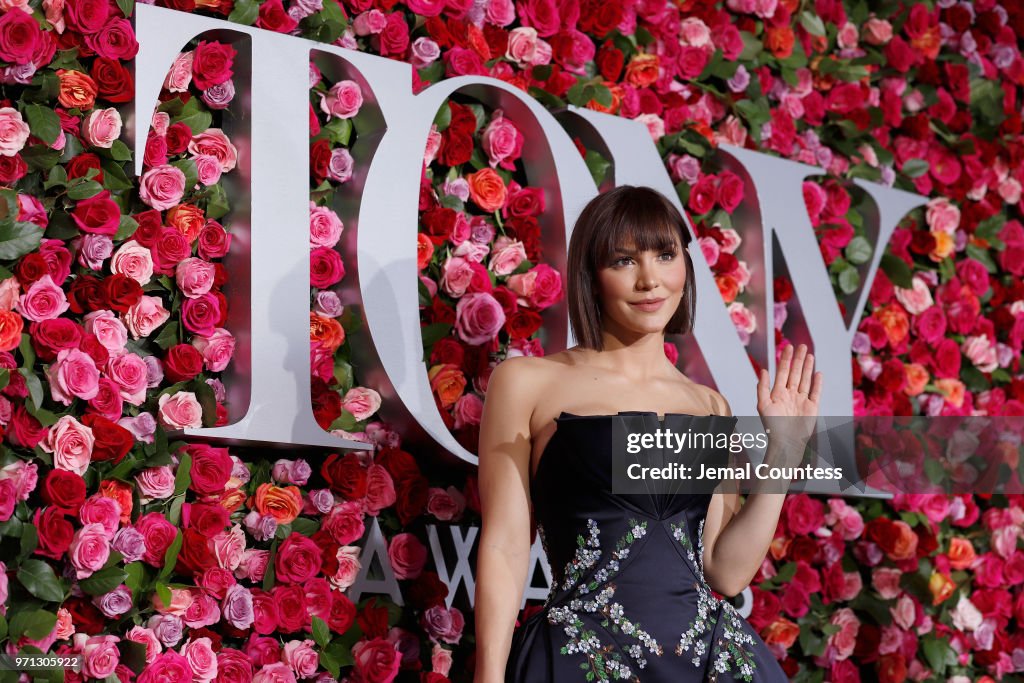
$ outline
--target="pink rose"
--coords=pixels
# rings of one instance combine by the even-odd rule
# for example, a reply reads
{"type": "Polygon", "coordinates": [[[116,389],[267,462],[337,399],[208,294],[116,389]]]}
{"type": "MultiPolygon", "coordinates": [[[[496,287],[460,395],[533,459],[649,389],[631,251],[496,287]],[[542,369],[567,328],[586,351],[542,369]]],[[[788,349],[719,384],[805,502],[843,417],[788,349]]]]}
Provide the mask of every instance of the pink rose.
{"type": "Polygon", "coordinates": [[[253,683],[295,683],[296,679],[288,665],[283,662],[274,662],[263,666],[253,677],[253,683]]]}
{"type": "Polygon", "coordinates": [[[505,57],[514,62],[521,68],[528,66],[541,65],[549,63],[551,59],[552,53],[550,44],[539,38],[536,29],[529,27],[518,27],[509,32],[507,49],[505,57]]]}
{"type": "Polygon", "coordinates": [[[81,579],[86,578],[103,567],[109,557],[110,550],[109,539],[102,525],[97,523],[93,523],[85,525],[76,532],[68,550],[68,556],[76,571],[76,578],[81,579]]]}
{"type": "Polygon", "coordinates": [[[460,517],[465,508],[465,496],[453,486],[449,486],[447,490],[432,486],[428,491],[427,512],[442,521],[451,521],[460,517]]]}
{"type": "Polygon", "coordinates": [[[327,173],[327,177],[339,183],[345,183],[351,178],[353,169],[354,161],[348,149],[344,147],[339,147],[332,150],[330,160],[328,164],[327,173]]]}
{"type": "Polygon", "coordinates": [[[346,501],[333,506],[323,523],[323,527],[335,542],[342,546],[350,544],[360,539],[365,531],[364,521],[364,513],[360,504],[355,501],[346,501]]]}
{"type": "Polygon", "coordinates": [[[170,318],[170,312],[164,308],[162,300],[158,297],[143,295],[138,302],[129,308],[128,312],[124,314],[124,322],[135,339],[151,336],[154,330],[164,324],[170,318]]]}
{"type": "Polygon", "coordinates": [[[193,674],[192,683],[206,683],[214,679],[218,674],[217,659],[212,648],[212,640],[208,637],[202,637],[189,640],[182,649],[182,653],[188,662],[193,674]]]}
{"type": "Polygon", "coordinates": [[[383,638],[375,638],[371,640],[361,640],[352,647],[355,668],[360,677],[364,680],[371,680],[377,683],[389,683],[394,680],[398,673],[401,663],[401,656],[394,644],[383,638]]]}
{"type": "Polygon", "coordinates": [[[70,307],[63,290],[53,282],[52,277],[48,274],[42,277],[31,285],[26,293],[21,296],[18,302],[18,309],[22,316],[31,321],[36,322],[57,318],[70,307]]]}
{"type": "Polygon", "coordinates": [[[345,394],[342,400],[342,405],[343,409],[352,414],[357,421],[362,421],[368,418],[375,413],[380,408],[381,402],[381,397],[375,390],[364,387],[354,387],[345,394]]]}
{"type": "Polygon", "coordinates": [[[81,134],[84,140],[90,145],[97,147],[110,149],[121,133],[122,121],[117,109],[112,107],[104,109],[95,109],[82,120],[81,134]]]}
{"type": "Polygon", "coordinates": [[[121,321],[110,310],[100,310],[87,313],[84,320],[86,333],[96,336],[101,345],[114,355],[121,353],[126,345],[128,332],[121,321]]]}
{"type": "Polygon", "coordinates": [[[502,276],[510,275],[523,261],[528,260],[524,244],[520,241],[503,236],[495,242],[490,259],[490,269],[495,275],[502,276]]]}
{"type": "Polygon", "coordinates": [[[388,555],[392,566],[398,579],[414,579],[420,576],[427,559],[427,549],[412,533],[400,533],[393,537],[388,547],[388,555]]]}
{"type": "Polygon", "coordinates": [[[275,579],[280,582],[285,583],[303,584],[317,575],[321,566],[322,552],[320,548],[314,541],[307,537],[293,532],[280,544],[275,560],[275,579]]]}
{"type": "Polygon", "coordinates": [[[358,546],[341,546],[336,553],[336,559],[338,563],[338,570],[330,579],[333,584],[341,590],[345,590],[353,584],[361,568],[359,557],[361,550],[358,546]]]}
{"type": "Polygon", "coordinates": [[[220,181],[222,173],[220,160],[215,156],[207,154],[199,154],[191,158],[196,165],[199,182],[206,186],[214,185],[220,181]]]}
{"type": "Polygon", "coordinates": [[[503,111],[498,108],[487,126],[481,134],[481,143],[484,151],[488,156],[491,168],[498,166],[510,170],[514,167],[513,162],[520,157],[523,143],[525,138],[516,126],[503,116],[503,111]]]}
{"type": "Polygon", "coordinates": [[[185,189],[185,175],[179,168],[167,164],[163,164],[150,169],[144,173],[140,183],[139,194],[141,201],[152,208],[161,211],[171,208],[181,202],[185,189]]]}
{"type": "Polygon", "coordinates": [[[333,85],[327,93],[322,95],[320,104],[322,111],[330,116],[345,119],[354,117],[359,111],[363,103],[363,98],[360,87],[354,80],[343,80],[333,85]]]}
{"type": "Polygon", "coordinates": [[[371,9],[358,15],[354,20],[352,25],[356,35],[363,36],[381,33],[387,24],[387,17],[379,10],[375,9],[371,9]]]}
{"type": "Polygon", "coordinates": [[[839,631],[829,636],[829,645],[836,650],[835,660],[843,660],[848,658],[852,655],[856,642],[856,637],[859,630],[860,622],[852,610],[846,606],[835,611],[830,618],[830,624],[841,627],[839,631]]]}
{"type": "Polygon", "coordinates": [[[82,673],[85,677],[103,679],[113,674],[117,668],[119,663],[118,637],[111,635],[96,635],[88,638],[82,648],[83,661],[82,666],[82,673]]]}
{"type": "Polygon", "coordinates": [[[178,263],[175,270],[175,276],[178,287],[187,298],[196,298],[208,293],[212,289],[216,273],[215,265],[199,258],[189,257],[178,263]]]}
{"type": "Polygon", "coordinates": [[[141,405],[145,400],[146,395],[148,371],[145,361],[134,353],[127,353],[112,357],[107,361],[106,374],[119,388],[121,397],[133,405],[141,405]]]}
{"type": "Polygon", "coordinates": [[[954,233],[959,226],[961,216],[960,209],[944,197],[939,197],[929,201],[926,210],[926,222],[931,230],[939,232],[944,232],[950,235],[954,233]]]}
{"type": "Polygon", "coordinates": [[[192,69],[194,58],[194,51],[187,51],[189,52],[180,53],[173,63],[164,82],[164,86],[171,92],[187,92],[192,78],[192,69]]]}
{"type": "Polygon", "coordinates": [[[166,394],[160,395],[158,414],[161,424],[172,429],[197,428],[202,428],[202,408],[193,392],[178,392],[172,395],[166,394]]]}
{"type": "Polygon", "coordinates": [[[243,551],[240,555],[238,564],[235,570],[236,577],[258,583],[262,581],[269,561],[269,551],[254,549],[249,549],[243,551]]]}
{"type": "Polygon", "coordinates": [[[135,480],[140,494],[143,499],[163,499],[168,498],[173,494],[175,477],[170,467],[165,465],[156,467],[146,468],[136,475],[135,480]]]}
{"type": "Polygon", "coordinates": [[[149,248],[143,246],[134,240],[128,240],[120,247],[114,255],[111,264],[112,272],[122,274],[136,281],[143,286],[149,283],[153,274],[153,259],[149,248]]]}
{"type": "Polygon", "coordinates": [[[16,277],[13,276],[0,281],[0,310],[14,310],[18,303],[21,287],[16,277]]]}
{"type": "Polygon", "coordinates": [[[882,598],[888,600],[897,597],[902,591],[900,584],[900,579],[903,573],[900,569],[887,567],[875,567],[872,572],[872,585],[882,598]]]}
{"type": "Polygon", "coordinates": [[[456,330],[460,338],[468,344],[473,345],[481,345],[493,339],[505,324],[505,314],[500,304],[489,294],[485,292],[467,294],[460,299],[456,307],[456,330]]]}
{"type": "Polygon", "coordinates": [[[126,634],[125,639],[132,642],[136,642],[146,646],[146,664],[152,663],[162,650],[162,646],[152,629],[135,625],[126,634]]]}
{"type": "Polygon", "coordinates": [[[254,619],[254,610],[252,593],[246,588],[239,584],[234,584],[227,589],[221,606],[224,619],[234,627],[240,629],[246,629],[252,626],[254,619]]]}
{"type": "Polygon", "coordinates": [[[880,46],[887,44],[893,37],[893,30],[891,24],[885,20],[872,17],[862,26],[862,35],[864,39],[869,45],[880,46]]]}
{"type": "Polygon", "coordinates": [[[474,270],[467,260],[458,256],[448,258],[442,265],[440,285],[442,289],[454,298],[462,297],[468,288],[474,276],[474,270]]]}
{"type": "Polygon", "coordinates": [[[58,354],[56,360],[47,368],[47,374],[50,384],[51,396],[53,400],[70,406],[76,397],[87,400],[96,396],[98,392],[99,372],[92,358],[87,354],[77,349],[62,349],[58,354]]]}
{"type": "Polygon", "coordinates": [[[693,17],[688,17],[681,22],[679,28],[679,39],[681,44],[701,48],[707,47],[713,49],[711,42],[711,31],[701,18],[693,17]]]}
{"type": "Polygon", "coordinates": [[[46,435],[39,445],[48,453],[53,454],[53,466],[58,469],[65,469],[83,476],[90,462],[95,440],[92,429],[84,425],[70,415],[65,415],[49,428],[46,435]]]}
{"type": "Polygon", "coordinates": [[[222,328],[216,328],[210,337],[197,336],[193,338],[192,345],[203,355],[205,367],[212,372],[219,372],[225,369],[233,356],[235,345],[235,340],[231,333],[222,328]]]}
{"type": "Polygon", "coordinates": [[[188,152],[193,155],[210,155],[217,159],[223,173],[233,170],[237,163],[237,150],[222,130],[218,128],[209,128],[201,134],[194,136],[188,145],[188,152]]]}
{"type": "Polygon", "coordinates": [[[465,622],[464,617],[460,610],[454,607],[448,608],[442,605],[435,605],[426,610],[420,619],[433,643],[442,642],[455,645],[460,641],[465,622]]]}
{"type": "Polygon", "coordinates": [[[344,228],[343,223],[335,212],[327,207],[317,206],[314,202],[310,202],[310,246],[333,248],[338,242],[344,228]]]}
{"type": "Polygon", "coordinates": [[[2,107],[0,111],[0,155],[12,157],[23,149],[30,135],[30,128],[18,110],[10,107],[2,107]]]}
{"type": "Polygon", "coordinates": [[[382,465],[371,464],[367,471],[367,491],[363,503],[366,513],[374,516],[378,515],[380,511],[394,504],[397,498],[394,482],[388,471],[382,465]]]}
{"type": "Polygon", "coordinates": [[[319,656],[313,648],[315,642],[309,639],[301,641],[294,640],[285,643],[282,655],[282,661],[290,667],[299,678],[312,678],[316,673],[319,666],[319,656]]]}
{"type": "Polygon", "coordinates": [[[109,538],[113,538],[114,534],[120,526],[121,508],[120,504],[112,498],[98,495],[93,495],[84,501],[79,510],[79,520],[84,524],[97,523],[103,527],[109,538]]]}
{"type": "Polygon", "coordinates": [[[544,309],[555,303],[561,297],[562,289],[560,273],[544,263],[532,267],[527,273],[521,275],[530,278],[531,285],[529,293],[521,292],[511,281],[518,276],[511,276],[509,280],[509,287],[518,294],[527,298],[530,305],[538,309],[544,309]]]}

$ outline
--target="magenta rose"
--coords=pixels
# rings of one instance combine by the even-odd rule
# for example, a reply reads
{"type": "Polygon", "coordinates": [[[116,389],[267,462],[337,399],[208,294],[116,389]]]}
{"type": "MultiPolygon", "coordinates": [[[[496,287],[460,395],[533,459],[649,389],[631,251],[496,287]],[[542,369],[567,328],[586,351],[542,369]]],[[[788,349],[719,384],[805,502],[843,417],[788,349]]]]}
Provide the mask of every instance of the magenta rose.
{"type": "Polygon", "coordinates": [[[352,647],[352,651],[355,667],[362,679],[379,683],[391,681],[397,676],[401,663],[401,654],[391,642],[383,638],[375,638],[371,640],[361,640],[352,647]]]}
{"type": "Polygon", "coordinates": [[[467,294],[460,299],[456,307],[456,331],[459,337],[468,344],[476,346],[489,342],[503,327],[506,319],[504,311],[496,299],[487,292],[467,294]]]}
{"type": "Polygon", "coordinates": [[[322,552],[319,546],[309,538],[294,532],[279,546],[275,560],[275,577],[279,582],[291,584],[303,584],[317,575],[320,569],[322,558],[322,552]]]}
{"type": "Polygon", "coordinates": [[[321,289],[327,288],[339,282],[345,276],[345,269],[340,254],[332,248],[318,247],[310,251],[310,267],[311,271],[310,282],[312,286],[321,289]]]}
{"type": "Polygon", "coordinates": [[[213,336],[221,317],[220,303],[217,297],[209,293],[184,300],[181,309],[182,321],[186,330],[207,337],[213,336]]]}
{"type": "Polygon", "coordinates": [[[75,535],[68,550],[68,556],[76,572],[76,577],[80,579],[90,576],[95,572],[103,567],[109,557],[110,549],[109,538],[106,531],[101,524],[92,523],[83,525],[75,535]]]}
{"type": "Polygon", "coordinates": [[[164,683],[168,681],[192,681],[193,673],[187,659],[173,650],[167,650],[156,657],[153,662],[147,665],[137,679],[135,683],[164,683]]]}
{"type": "Polygon", "coordinates": [[[333,85],[328,92],[322,95],[320,104],[322,111],[332,117],[345,119],[354,117],[359,111],[363,103],[363,98],[360,87],[354,80],[343,80],[333,85]]]}
{"type": "Polygon", "coordinates": [[[226,448],[217,448],[204,444],[192,444],[187,449],[192,459],[190,489],[201,495],[221,494],[232,472],[233,463],[226,448]]]}
{"type": "Polygon", "coordinates": [[[238,52],[230,45],[218,42],[200,41],[194,52],[192,64],[193,82],[201,91],[224,82],[231,78],[233,74],[233,60],[238,52]]]}

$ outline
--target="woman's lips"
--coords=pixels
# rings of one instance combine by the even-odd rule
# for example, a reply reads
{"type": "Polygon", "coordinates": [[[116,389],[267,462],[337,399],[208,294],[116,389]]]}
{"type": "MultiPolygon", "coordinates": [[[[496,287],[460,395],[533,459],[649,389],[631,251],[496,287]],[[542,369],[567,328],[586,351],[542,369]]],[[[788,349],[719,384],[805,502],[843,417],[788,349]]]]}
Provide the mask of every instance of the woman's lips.
{"type": "Polygon", "coordinates": [[[647,312],[654,312],[661,308],[665,301],[664,297],[659,299],[647,300],[639,302],[630,302],[630,305],[640,310],[647,312]]]}

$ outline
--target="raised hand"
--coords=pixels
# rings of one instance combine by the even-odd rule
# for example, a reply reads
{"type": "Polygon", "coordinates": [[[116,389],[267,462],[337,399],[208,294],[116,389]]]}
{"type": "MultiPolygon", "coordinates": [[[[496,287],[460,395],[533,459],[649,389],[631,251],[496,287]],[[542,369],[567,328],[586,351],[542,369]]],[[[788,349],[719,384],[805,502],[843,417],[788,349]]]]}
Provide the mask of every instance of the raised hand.
{"type": "Polygon", "coordinates": [[[819,409],[819,401],[823,380],[823,372],[814,372],[814,355],[808,353],[807,344],[800,344],[795,351],[792,345],[787,346],[782,353],[773,387],[769,387],[769,372],[764,368],[760,373],[757,386],[757,408],[765,425],[784,441],[805,444],[813,431],[819,409]]]}

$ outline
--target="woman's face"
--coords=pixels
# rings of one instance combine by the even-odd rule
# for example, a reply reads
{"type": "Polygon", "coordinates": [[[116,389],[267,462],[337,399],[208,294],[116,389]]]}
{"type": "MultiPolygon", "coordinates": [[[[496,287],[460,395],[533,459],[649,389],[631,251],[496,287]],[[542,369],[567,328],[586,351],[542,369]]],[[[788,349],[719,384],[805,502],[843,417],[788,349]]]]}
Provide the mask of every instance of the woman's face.
{"type": "Polygon", "coordinates": [[[661,333],[665,329],[681,302],[687,271],[683,247],[677,234],[674,247],[667,250],[636,252],[632,244],[623,244],[612,255],[609,263],[598,270],[599,295],[605,327],[613,325],[638,333],[661,333]]]}

